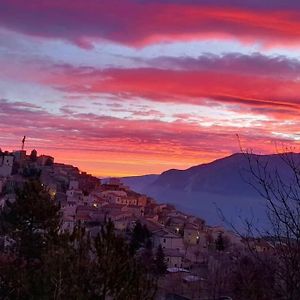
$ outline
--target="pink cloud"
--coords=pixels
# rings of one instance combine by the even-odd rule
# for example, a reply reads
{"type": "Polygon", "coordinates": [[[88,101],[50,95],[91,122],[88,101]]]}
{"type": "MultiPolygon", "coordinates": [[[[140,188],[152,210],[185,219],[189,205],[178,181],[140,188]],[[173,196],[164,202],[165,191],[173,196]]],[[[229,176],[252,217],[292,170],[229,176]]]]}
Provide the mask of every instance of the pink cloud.
{"type": "Polygon", "coordinates": [[[300,124],[288,124],[276,126],[271,122],[264,122],[261,128],[239,128],[228,126],[213,125],[209,127],[204,127],[198,124],[184,122],[183,118],[173,122],[166,122],[150,120],[145,121],[139,120],[128,120],[91,114],[75,114],[69,115],[68,113],[57,115],[48,113],[43,110],[30,108],[23,105],[2,100],[0,101],[1,131],[0,148],[18,148],[18,140],[24,135],[28,136],[28,147],[36,148],[40,151],[55,155],[58,161],[67,161],[96,174],[106,175],[110,172],[117,172],[117,165],[115,170],[109,169],[108,164],[112,165],[122,157],[120,164],[124,164],[135,174],[141,173],[146,162],[152,162],[151,171],[158,172],[176,166],[183,167],[207,161],[239,150],[235,134],[239,132],[245,145],[255,145],[257,151],[274,152],[272,141],[285,142],[297,146],[297,142],[292,139],[270,138],[270,132],[279,129],[283,134],[293,132],[300,124]],[[99,166],[94,165],[98,158],[99,166]],[[23,120],[16,124],[15,120],[23,120]]]}
{"type": "Polygon", "coordinates": [[[52,74],[45,79],[44,84],[53,86],[67,93],[78,93],[84,95],[91,95],[104,93],[114,95],[122,101],[133,101],[136,97],[145,98],[157,102],[182,103],[209,105],[209,101],[231,105],[241,105],[254,111],[263,110],[268,115],[279,117],[286,118],[287,114],[293,115],[299,113],[300,107],[300,84],[298,80],[300,73],[300,63],[296,60],[290,60],[282,57],[272,58],[256,54],[251,56],[234,55],[230,54],[218,57],[214,56],[204,56],[197,59],[186,58],[161,58],[150,62],[151,67],[146,68],[122,69],[106,69],[102,70],[91,68],[76,68],[69,66],[56,66],[52,74]]]}
{"type": "Polygon", "coordinates": [[[27,34],[44,38],[56,38],[70,41],[84,48],[92,47],[92,41],[104,39],[135,46],[161,41],[185,40],[219,38],[219,39],[236,38],[247,43],[259,41],[267,45],[285,43],[292,44],[300,42],[298,32],[300,28],[299,5],[294,1],[290,0],[284,5],[277,2],[270,6],[259,4],[256,0],[253,6],[250,0],[244,1],[236,1],[232,6],[228,2],[208,1],[180,1],[168,2],[164,1],[110,0],[95,1],[89,0],[79,0],[75,1],[67,0],[54,1],[48,0],[44,1],[34,0],[29,1],[21,0],[2,0],[0,6],[0,26],[27,34]]]}
{"type": "MultiPolygon", "coordinates": [[[[270,57],[257,54],[250,55],[228,54],[224,56],[204,55],[197,58],[171,58],[161,57],[154,60],[144,61],[150,66],[145,68],[118,69],[114,68],[100,69],[89,67],[75,67],[67,64],[61,65],[55,65],[50,62],[38,61],[27,61],[14,64],[5,61],[1,62],[2,69],[1,78],[10,78],[16,81],[39,84],[56,89],[64,93],[65,97],[74,102],[84,98],[88,101],[95,99],[104,94],[115,100],[132,103],[138,99],[143,98],[154,102],[173,103],[188,103],[196,105],[218,105],[223,104],[238,107],[242,110],[265,115],[280,119],[295,119],[300,112],[300,84],[298,79],[300,75],[300,62],[295,59],[288,59],[284,57],[270,57]]],[[[121,111],[123,107],[114,107],[121,111]]]]}

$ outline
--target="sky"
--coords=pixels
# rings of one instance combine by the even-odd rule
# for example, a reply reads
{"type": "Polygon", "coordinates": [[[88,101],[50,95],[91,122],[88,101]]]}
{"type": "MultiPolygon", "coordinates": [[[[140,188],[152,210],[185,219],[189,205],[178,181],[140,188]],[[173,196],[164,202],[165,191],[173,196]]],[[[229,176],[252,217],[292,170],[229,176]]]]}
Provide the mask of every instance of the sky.
{"type": "Polygon", "coordinates": [[[56,161],[74,165],[97,176],[126,176],[159,173],[171,168],[183,169],[240,151],[239,140],[243,148],[252,149],[258,153],[271,153],[277,151],[278,147],[287,147],[299,151],[300,131],[300,2],[295,0],[60,0],[0,0],[0,147],[4,150],[20,149],[23,136],[27,136],[26,147],[28,152],[35,148],[39,154],[48,154],[54,156],[56,161]]]}

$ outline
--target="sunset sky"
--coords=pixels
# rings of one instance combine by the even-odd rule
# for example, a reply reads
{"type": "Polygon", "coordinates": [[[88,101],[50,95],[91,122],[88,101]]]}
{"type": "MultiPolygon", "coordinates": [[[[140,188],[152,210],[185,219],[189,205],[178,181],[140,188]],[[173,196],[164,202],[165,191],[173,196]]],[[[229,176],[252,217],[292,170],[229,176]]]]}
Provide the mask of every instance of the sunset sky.
{"type": "Polygon", "coordinates": [[[27,135],[26,150],[31,151],[34,147],[41,154],[51,154],[59,162],[70,163],[97,176],[119,176],[158,173],[170,168],[186,168],[240,151],[236,135],[240,136],[242,145],[259,153],[270,153],[275,151],[275,144],[293,146],[299,151],[300,130],[300,1],[292,0],[87,0],[0,0],[0,147],[4,150],[20,149],[23,136],[27,135]]]}

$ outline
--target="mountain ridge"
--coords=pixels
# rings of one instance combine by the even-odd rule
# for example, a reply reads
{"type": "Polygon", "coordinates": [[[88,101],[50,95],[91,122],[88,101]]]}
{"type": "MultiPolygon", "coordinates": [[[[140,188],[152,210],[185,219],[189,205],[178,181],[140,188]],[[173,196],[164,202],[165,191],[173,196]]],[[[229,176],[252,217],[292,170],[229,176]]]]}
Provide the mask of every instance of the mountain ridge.
{"type": "MultiPolygon", "coordinates": [[[[215,160],[209,163],[205,163],[190,167],[184,170],[173,169],[167,170],[158,175],[154,175],[122,178],[122,181],[138,192],[146,194],[154,198],[159,202],[166,202],[174,205],[185,212],[192,213],[207,220],[208,223],[214,225],[224,225],[217,212],[221,210],[228,219],[237,219],[237,217],[244,219],[250,218],[252,213],[263,222],[266,220],[264,201],[255,189],[248,183],[252,180],[249,168],[249,159],[254,162],[259,161],[263,164],[267,163],[270,173],[277,169],[283,178],[290,178],[290,173],[284,163],[280,154],[254,154],[234,153],[235,154],[215,160]]],[[[293,155],[293,159],[300,163],[300,153],[289,153],[288,155],[293,155]]]]}

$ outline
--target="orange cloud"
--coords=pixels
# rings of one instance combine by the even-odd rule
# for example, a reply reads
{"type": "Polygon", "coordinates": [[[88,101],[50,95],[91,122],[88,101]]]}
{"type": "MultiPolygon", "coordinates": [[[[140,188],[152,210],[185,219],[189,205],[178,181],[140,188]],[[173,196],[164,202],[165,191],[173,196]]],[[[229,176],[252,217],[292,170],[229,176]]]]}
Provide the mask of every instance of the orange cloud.
{"type": "Polygon", "coordinates": [[[298,142],[292,138],[287,138],[280,136],[271,138],[270,131],[279,129],[282,134],[290,134],[298,125],[286,124],[274,126],[274,124],[266,122],[263,126],[250,128],[239,128],[228,126],[214,125],[207,127],[179,120],[173,122],[130,120],[86,114],[60,115],[51,114],[39,109],[34,110],[19,103],[13,103],[6,101],[0,101],[1,123],[1,147],[13,149],[20,147],[18,142],[23,135],[28,136],[27,149],[35,148],[41,153],[47,153],[55,156],[57,161],[71,163],[98,176],[121,175],[134,175],[146,173],[158,173],[173,167],[181,168],[205,162],[240,150],[236,136],[236,132],[240,134],[244,146],[255,145],[255,150],[265,152],[273,152],[275,148],[274,141],[293,144],[297,146],[298,142]],[[22,120],[18,126],[14,120],[22,120]]]}

